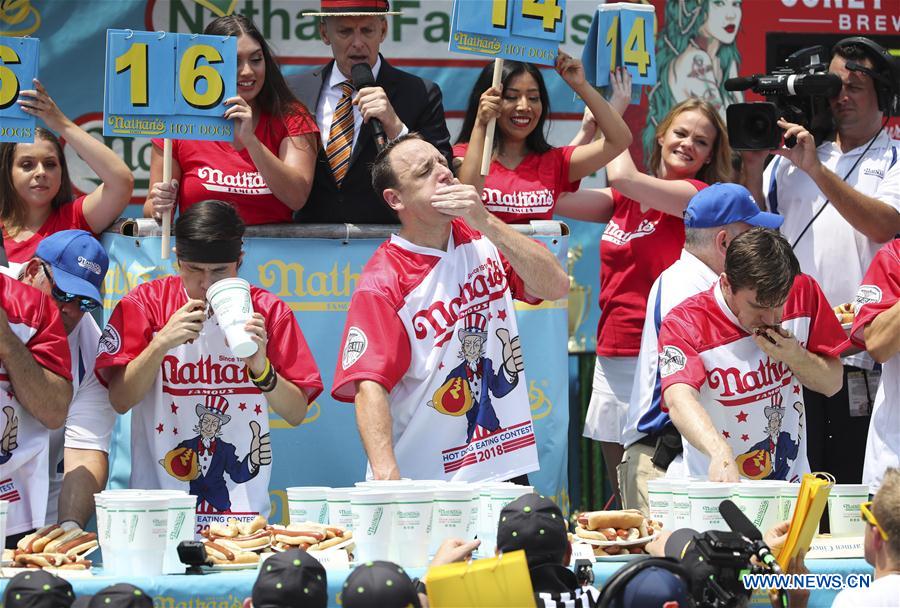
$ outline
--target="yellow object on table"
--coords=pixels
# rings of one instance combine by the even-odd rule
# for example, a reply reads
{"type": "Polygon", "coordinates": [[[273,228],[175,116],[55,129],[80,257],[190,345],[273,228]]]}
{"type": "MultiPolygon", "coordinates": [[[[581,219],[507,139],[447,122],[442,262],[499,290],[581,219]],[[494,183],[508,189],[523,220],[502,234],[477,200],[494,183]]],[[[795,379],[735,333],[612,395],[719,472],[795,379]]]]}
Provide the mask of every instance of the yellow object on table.
{"type": "Polygon", "coordinates": [[[430,605],[435,608],[445,608],[461,606],[468,606],[474,608],[504,608],[535,607],[535,603],[533,590],[524,551],[518,550],[490,559],[481,559],[470,562],[453,563],[432,568],[427,573],[427,594],[430,605]]]}
{"type": "Polygon", "coordinates": [[[826,473],[804,474],[798,495],[797,502],[791,522],[787,539],[777,557],[777,561],[782,569],[786,570],[790,562],[799,552],[808,550],[818,529],[820,520],[825,508],[828,496],[835,481],[831,475],[826,473]]]}

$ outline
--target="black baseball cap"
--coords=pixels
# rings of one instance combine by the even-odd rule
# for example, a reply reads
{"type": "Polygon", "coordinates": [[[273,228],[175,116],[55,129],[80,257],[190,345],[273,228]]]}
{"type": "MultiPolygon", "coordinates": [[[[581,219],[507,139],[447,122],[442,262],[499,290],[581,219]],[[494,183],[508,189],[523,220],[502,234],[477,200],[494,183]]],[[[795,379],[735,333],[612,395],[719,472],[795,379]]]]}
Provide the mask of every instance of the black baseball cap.
{"type": "Polygon", "coordinates": [[[3,607],[8,608],[70,608],[75,599],[73,588],[68,581],[42,570],[34,570],[32,571],[19,573],[9,581],[3,596],[3,607]]]}
{"type": "Polygon", "coordinates": [[[383,561],[374,561],[359,565],[345,581],[342,592],[342,604],[344,608],[421,608],[416,588],[403,568],[391,562],[383,561]]]}
{"type": "Polygon", "coordinates": [[[504,507],[501,512],[497,533],[497,550],[504,552],[525,550],[529,568],[546,563],[562,564],[569,545],[566,522],[559,507],[552,501],[536,493],[521,496],[504,507]]]}
{"type": "Polygon", "coordinates": [[[153,608],[153,599],[140,588],[127,583],[118,583],[104,588],[93,595],[78,597],[71,608],[153,608]]]}
{"type": "Polygon", "coordinates": [[[253,587],[251,597],[254,608],[326,608],[328,601],[326,570],[317,559],[301,549],[292,549],[272,555],[260,565],[260,572],[253,587]]]}

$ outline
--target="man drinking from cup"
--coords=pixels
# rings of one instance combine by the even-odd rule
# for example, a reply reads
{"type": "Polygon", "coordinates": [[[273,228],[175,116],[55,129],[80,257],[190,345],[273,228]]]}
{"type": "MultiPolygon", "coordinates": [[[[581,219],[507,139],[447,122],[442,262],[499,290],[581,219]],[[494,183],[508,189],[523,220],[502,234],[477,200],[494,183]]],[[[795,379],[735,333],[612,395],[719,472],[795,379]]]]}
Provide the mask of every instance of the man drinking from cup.
{"type": "Polygon", "coordinates": [[[309,404],[322,390],[321,377],[291,308],[270,293],[236,279],[241,260],[244,225],[231,205],[220,201],[204,201],[192,207],[178,218],[175,228],[178,275],[150,281],[135,288],[119,302],[101,338],[96,367],[101,378],[108,384],[111,404],[120,414],[135,408],[132,418],[132,457],[131,488],[186,489],[200,498],[197,523],[203,525],[235,515],[242,520],[268,514],[270,502],[268,493],[271,459],[268,416],[270,408],[294,427],[303,421],[309,404]],[[231,292],[222,297],[221,280],[227,280],[231,292]],[[249,312],[243,317],[233,315],[235,307],[249,312]],[[243,322],[243,336],[232,325],[243,322]],[[207,292],[216,296],[207,307],[207,292]]]}

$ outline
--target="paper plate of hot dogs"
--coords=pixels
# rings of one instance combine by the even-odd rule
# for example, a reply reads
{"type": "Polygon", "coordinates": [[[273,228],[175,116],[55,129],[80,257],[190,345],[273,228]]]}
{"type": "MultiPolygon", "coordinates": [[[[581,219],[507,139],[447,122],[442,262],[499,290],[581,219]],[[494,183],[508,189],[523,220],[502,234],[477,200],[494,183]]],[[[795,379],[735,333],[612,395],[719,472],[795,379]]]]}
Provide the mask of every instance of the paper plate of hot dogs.
{"type": "Polygon", "coordinates": [[[604,551],[600,552],[595,550],[595,556],[601,557],[624,554],[643,553],[643,547],[657,536],[662,527],[661,523],[645,517],[639,510],[622,510],[620,511],[596,511],[584,512],[578,516],[573,541],[591,545],[604,551]]]}

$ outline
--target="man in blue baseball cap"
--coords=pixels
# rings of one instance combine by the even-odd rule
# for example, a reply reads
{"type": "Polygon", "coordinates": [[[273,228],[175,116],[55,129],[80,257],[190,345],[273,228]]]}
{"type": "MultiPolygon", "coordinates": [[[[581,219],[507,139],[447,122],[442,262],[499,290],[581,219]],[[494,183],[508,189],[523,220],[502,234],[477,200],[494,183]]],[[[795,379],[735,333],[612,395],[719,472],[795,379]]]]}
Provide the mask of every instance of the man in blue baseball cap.
{"type": "Polygon", "coordinates": [[[108,256],[99,242],[88,232],[81,230],[64,230],[50,235],[41,241],[33,258],[22,265],[19,275],[20,280],[50,296],[60,311],[71,355],[74,393],[64,428],[50,432],[50,485],[46,520],[47,524],[60,522],[65,529],[84,528],[94,511],[93,494],[102,490],[107,480],[109,442],[116,415],[109,402],[107,389],[94,377],[94,365],[101,332],[90,312],[99,308],[102,300],[100,292],[109,264],[108,256]]]}
{"type": "Polygon", "coordinates": [[[638,364],[623,433],[625,452],[618,470],[620,488],[625,508],[636,508],[648,513],[647,481],[663,476],[671,466],[675,472],[681,468],[682,440],[667,414],[662,411],[660,405],[657,339],[661,321],[671,309],[689,297],[709,289],[724,270],[725,254],[729,243],[737,236],[754,226],[777,229],[783,218],[778,215],[761,211],[748,190],[739,184],[717,183],[694,194],[685,211],[685,244],[679,259],[658,277],[649,294],[638,364]]]}

